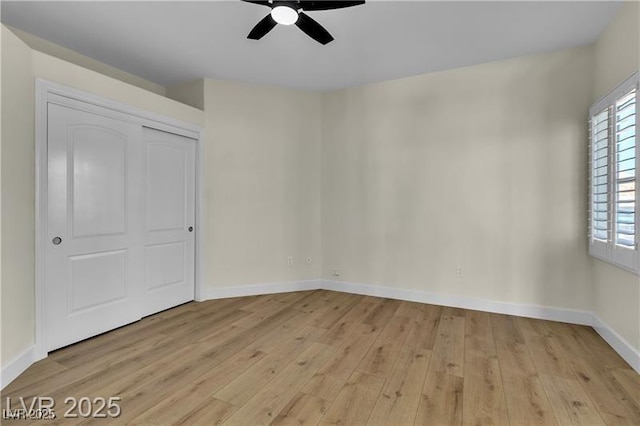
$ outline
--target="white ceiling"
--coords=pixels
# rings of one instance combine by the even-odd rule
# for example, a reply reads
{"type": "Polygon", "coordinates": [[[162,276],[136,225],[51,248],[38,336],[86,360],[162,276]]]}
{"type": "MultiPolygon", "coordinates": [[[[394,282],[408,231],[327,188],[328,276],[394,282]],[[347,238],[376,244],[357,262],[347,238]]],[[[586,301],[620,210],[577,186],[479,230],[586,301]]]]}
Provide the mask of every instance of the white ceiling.
{"type": "Polygon", "coordinates": [[[315,90],[335,89],[582,45],[593,42],[618,10],[620,2],[486,2],[368,1],[365,5],[339,10],[308,13],[332,33],[336,40],[324,47],[311,39],[294,26],[278,26],[260,41],[247,40],[246,36],[253,26],[269,12],[268,8],[239,1],[159,2],[2,2],[2,22],[69,48],[103,62],[163,85],[169,85],[204,77],[250,82],[315,90]]]}

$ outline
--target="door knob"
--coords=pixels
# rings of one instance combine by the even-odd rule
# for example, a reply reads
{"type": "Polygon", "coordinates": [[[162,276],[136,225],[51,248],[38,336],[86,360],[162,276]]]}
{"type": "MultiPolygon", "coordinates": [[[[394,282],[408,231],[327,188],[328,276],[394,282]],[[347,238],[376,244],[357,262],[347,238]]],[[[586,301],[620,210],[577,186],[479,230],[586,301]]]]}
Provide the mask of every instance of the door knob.
{"type": "Polygon", "coordinates": [[[189,232],[192,232],[193,231],[193,227],[191,225],[188,229],[189,232]]]}
{"type": "Polygon", "coordinates": [[[60,237],[55,237],[52,239],[52,243],[57,246],[58,245],[60,245],[62,241],[62,238],[60,237]]]}

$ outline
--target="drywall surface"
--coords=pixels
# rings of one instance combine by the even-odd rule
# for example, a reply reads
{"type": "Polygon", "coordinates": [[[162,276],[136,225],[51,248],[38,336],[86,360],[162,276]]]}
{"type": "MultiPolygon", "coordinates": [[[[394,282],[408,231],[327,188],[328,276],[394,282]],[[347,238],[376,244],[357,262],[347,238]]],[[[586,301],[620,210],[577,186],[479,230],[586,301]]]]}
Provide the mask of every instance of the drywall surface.
{"type": "Polygon", "coordinates": [[[542,55],[530,56],[344,90],[324,95],[323,113],[322,190],[323,222],[323,278],[334,279],[332,272],[338,269],[341,281],[427,291],[507,302],[592,310],[590,267],[586,233],[587,136],[585,122],[591,98],[591,46],[542,55]]]}
{"type": "Polygon", "coordinates": [[[170,98],[204,111],[204,79],[200,79],[173,86],[166,87],[166,96],[170,98]]]}
{"type": "Polygon", "coordinates": [[[627,0],[615,17],[602,33],[596,42],[594,51],[595,61],[594,67],[595,71],[594,80],[594,101],[607,94],[619,84],[640,68],[640,2],[627,0]]]}
{"type": "Polygon", "coordinates": [[[202,111],[187,105],[182,104],[176,101],[107,76],[41,52],[32,50],[33,66],[33,75],[38,78],[42,78],[95,94],[185,122],[201,125],[204,123],[204,115],[202,111]]]}
{"type": "MultiPolygon", "coordinates": [[[[640,3],[630,1],[624,5],[614,19],[604,31],[595,45],[594,54],[595,66],[593,102],[610,92],[620,83],[640,68],[640,3]]],[[[593,258],[592,264],[595,301],[594,311],[597,316],[620,335],[639,352],[640,350],[640,276],[593,258]]]]}
{"type": "Polygon", "coordinates": [[[206,182],[206,212],[208,219],[206,225],[206,285],[211,288],[250,284],[293,281],[319,278],[321,261],[320,224],[320,156],[321,96],[317,93],[205,79],[206,149],[205,160],[206,182]],[[293,256],[293,265],[288,265],[288,256],[293,256]],[[306,256],[311,258],[311,264],[305,261],[306,256]]]}
{"type": "Polygon", "coordinates": [[[593,264],[594,298],[595,302],[594,313],[611,328],[627,341],[631,346],[640,352],[640,284],[638,276],[611,264],[594,259],[593,264]]]}
{"type": "Polygon", "coordinates": [[[2,103],[4,107],[2,111],[2,143],[1,188],[2,208],[1,221],[2,245],[1,270],[2,316],[0,320],[2,331],[2,367],[32,345],[34,337],[34,253],[35,249],[34,220],[35,187],[34,172],[35,155],[34,146],[34,87],[31,72],[31,51],[28,46],[2,25],[2,103]]]}
{"type": "Polygon", "coordinates": [[[147,80],[81,54],[69,49],[15,28],[10,28],[10,30],[25,42],[30,47],[34,50],[42,52],[58,58],[70,63],[95,71],[102,74],[160,95],[165,95],[165,88],[161,85],[147,80]]]}

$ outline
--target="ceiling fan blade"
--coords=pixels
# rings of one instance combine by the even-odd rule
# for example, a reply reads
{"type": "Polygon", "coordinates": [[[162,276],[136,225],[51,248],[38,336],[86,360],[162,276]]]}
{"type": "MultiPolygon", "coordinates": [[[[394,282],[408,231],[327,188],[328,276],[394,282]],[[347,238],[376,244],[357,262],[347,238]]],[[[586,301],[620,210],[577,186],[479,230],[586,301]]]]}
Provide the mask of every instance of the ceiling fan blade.
{"type": "Polygon", "coordinates": [[[244,2],[251,3],[271,7],[271,5],[269,1],[265,0],[240,0],[244,2]]]}
{"type": "Polygon", "coordinates": [[[360,5],[365,3],[365,1],[303,1],[305,0],[299,2],[303,10],[310,11],[326,10],[337,9],[355,6],[360,5]]]}
{"type": "Polygon", "coordinates": [[[330,33],[316,21],[304,13],[300,12],[296,24],[299,28],[309,36],[318,42],[324,45],[334,40],[330,33]]]}
{"type": "Polygon", "coordinates": [[[255,40],[259,40],[274,28],[277,24],[275,20],[274,21],[270,14],[269,14],[256,24],[247,37],[247,38],[255,40]]]}

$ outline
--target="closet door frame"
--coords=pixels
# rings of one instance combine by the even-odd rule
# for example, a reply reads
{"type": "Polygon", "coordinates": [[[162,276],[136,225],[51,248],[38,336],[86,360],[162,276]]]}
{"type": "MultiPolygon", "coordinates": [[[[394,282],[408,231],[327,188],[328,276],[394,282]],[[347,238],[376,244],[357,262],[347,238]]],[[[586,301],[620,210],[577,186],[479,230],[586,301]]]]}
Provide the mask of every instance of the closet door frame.
{"type": "Polygon", "coordinates": [[[47,144],[47,106],[51,103],[128,122],[190,138],[196,140],[195,215],[195,301],[201,301],[206,299],[203,289],[204,275],[205,230],[204,225],[205,210],[204,195],[204,132],[201,126],[181,121],[84,91],[39,78],[35,82],[35,257],[35,340],[32,354],[34,362],[47,357],[45,317],[46,302],[45,298],[46,244],[48,211],[47,196],[48,187],[47,176],[48,165],[47,144]]]}

